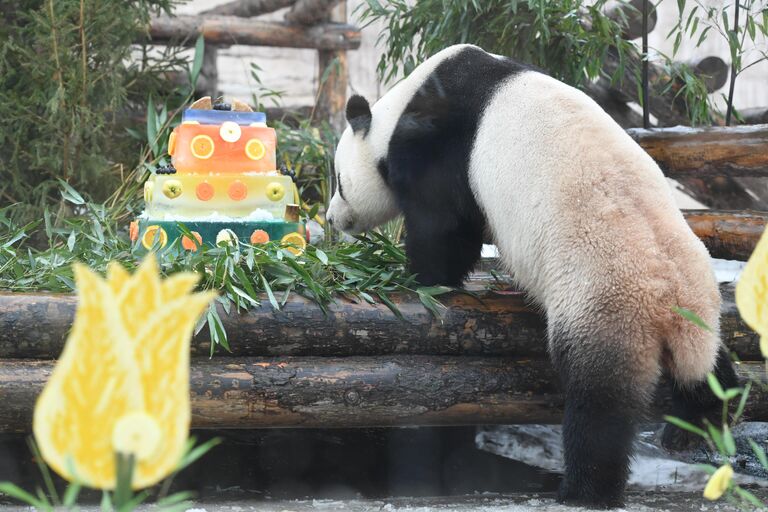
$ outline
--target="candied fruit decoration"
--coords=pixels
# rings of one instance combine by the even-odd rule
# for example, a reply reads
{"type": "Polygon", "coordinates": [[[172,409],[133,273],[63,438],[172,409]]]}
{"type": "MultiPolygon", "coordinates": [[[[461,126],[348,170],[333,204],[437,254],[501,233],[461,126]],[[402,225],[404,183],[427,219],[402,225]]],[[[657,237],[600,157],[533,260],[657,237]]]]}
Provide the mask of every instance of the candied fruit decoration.
{"type": "Polygon", "coordinates": [[[229,245],[237,245],[238,241],[238,237],[236,235],[232,230],[228,229],[222,229],[216,236],[216,246],[229,245]]]}
{"type": "Polygon", "coordinates": [[[135,220],[130,223],[129,228],[129,236],[131,241],[134,242],[138,239],[139,229],[138,221],[135,220]]]}
{"type": "Polygon", "coordinates": [[[266,187],[265,192],[268,199],[272,201],[279,201],[284,197],[285,193],[285,189],[281,183],[275,182],[270,182],[266,187]]]}
{"type": "Polygon", "coordinates": [[[258,228],[257,230],[254,230],[250,237],[250,242],[255,245],[258,244],[263,244],[269,242],[269,236],[267,232],[258,228]]]}
{"type": "Polygon", "coordinates": [[[230,184],[228,190],[228,194],[231,199],[235,201],[240,201],[246,198],[247,194],[247,187],[242,181],[236,180],[230,184]]]}
{"type": "Polygon", "coordinates": [[[176,146],[176,134],[175,130],[170,133],[168,143],[168,153],[169,155],[173,156],[176,146]]]}
{"type": "Polygon", "coordinates": [[[222,139],[227,142],[233,143],[239,140],[241,136],[241,130],[240,126],[236,123],[231,121],[227,121],[222,124],[220,128],[219,133],[222,139]]]}
{"type": "Polygon", "coordinates": [[[304,251],[307,244],[305,240],[304,236],[297,232],[293,232],[284,236],[281,240],[281,244],[285,250],[290,252],[294,255],[297,256],[301,255],[304,251]]]}
{"type": "Polygon", "coordinates": [[[245,150],[246,154],[250,159],[255,160],[259,160],[264,157],[266,153],[266,149],[262,141],[258,139],[251,139],[246,143],[245,150]]]}
{"type": "Polygon", "coordinates": [[[164,195],[170,199],[178,198],[182,193],[182,183],[178,180],[172,179],[164,182],[162,189],[164,195]]]}
{"type": "Polygon", "coordinates": [[[167,244],[168,238],[166,231],[161,227],[156,225],[153,225],[148,227],[144,234],[142,238],[142,244],[145,249],[150,249],[154,246],[156,235],[161,249],[167,244]]]}
{"type": "Polygon", "coordinates": [[[208,159],[214,154],[214,143],[212,137],[202,134],[194,137],[190,143],[190,150],[193,155],[194,156],[199,159],[208,159]]]}
{"type": "Polygon", "coordinates": [[[191,233],[195,240],[183,234],[181,242],[183,248],[188,251],[197,251],[198,247],[202,245],[202,236],[198,232],[192,231],[191,233]]]}
{"type": "Polygon", "coordinates": [[[153,195],[154,183],[150,181],[146,181],[144,185],[144,199],[146,203],[148,203],[152,202],[153,195]]]}
{"type": "Polygon", "coordinates": [[[203,201],[207,201],[213,198],[214,194],[214,188],[210,183],[206,182],[202,182],[197,185],[196,190],[196,195],[199,200],[203,201]]]}

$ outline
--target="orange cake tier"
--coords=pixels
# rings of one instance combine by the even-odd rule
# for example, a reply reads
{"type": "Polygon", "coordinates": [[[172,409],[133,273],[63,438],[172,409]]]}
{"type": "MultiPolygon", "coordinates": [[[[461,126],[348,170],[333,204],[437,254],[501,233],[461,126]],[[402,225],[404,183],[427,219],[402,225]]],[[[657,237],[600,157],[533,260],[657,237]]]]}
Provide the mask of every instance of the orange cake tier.
{"type": "Polygon", "coordinates": [[[155,219],[179,219],[202,218],[213,215],[235,218],[242,217],[253,217],[262,220],[283,218],[286,205],[299,203],[295,193],[295,188],[291,178],[273,171],[269,173],[252,173],[240,175],[224,174],[187,174],[153,175],[145,182],[144,195],[146,206],[146,215],[155,219]]]}
{"type": "Polygon", "coordinates": [[[195,121],[186,121],[173,130],[169,140],[168,151],[172,158],[173,165],[179,174],[236,174],[274,171],[276,167],[276,137],[275,130],[260,124],[242,126],[230,120],[219,125],[200,124],[195,121]]]}

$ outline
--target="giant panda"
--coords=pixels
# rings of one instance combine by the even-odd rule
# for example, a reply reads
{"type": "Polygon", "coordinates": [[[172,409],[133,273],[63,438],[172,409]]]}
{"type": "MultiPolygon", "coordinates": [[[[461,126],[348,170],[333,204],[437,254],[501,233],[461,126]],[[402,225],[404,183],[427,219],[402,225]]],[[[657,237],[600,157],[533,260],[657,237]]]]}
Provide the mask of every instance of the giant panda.
{"type": "MultiPolygon", "coordinates": [[[[469,45],[456,45],[443,50],[426,60],[371,107],[362,96],[350,97],[346,110],[348,124],[338,143],[335,159],[336,187],[326,218],[336,228],[352,233],[368,230],[403,213],[406,230],[405,245],[410,267],[422,284],[459,286],[478,259],[485,234],[490,234],[513,278],[546,314],[549,354],[559,374],[565,397],[563,428],[565,472],[557,497],[562,502],[604,508],[621,507],[636,423],[643,419],[662,372],[666,371],[673,381],[674,414],[696,423],[718,405],[704,381],[713,369],[725,387],[737,385],[731,362],[718,337],[720,298],[707,250],[686,223],[657,164],[588,96],[532,67],[469,45]],[[705,331],[675,313],[674,307],[692,310],[715,330],[705,331]]],[[[682,433],[667,426],[664,443],[673,446],[682,433]]]]}

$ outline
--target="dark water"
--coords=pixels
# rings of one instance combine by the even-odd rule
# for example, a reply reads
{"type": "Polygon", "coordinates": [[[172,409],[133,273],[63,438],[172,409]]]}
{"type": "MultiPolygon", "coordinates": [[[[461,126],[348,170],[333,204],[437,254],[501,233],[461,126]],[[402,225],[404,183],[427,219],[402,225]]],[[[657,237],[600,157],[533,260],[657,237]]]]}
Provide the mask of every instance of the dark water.
{"type": "MultiPolygon", "coordinates": [[[[496,493],[549,492],[556,490],[559,477],[521,463],[475,449],[475,427],[447,427],[443,428],[376,429],[285,429],[242,431],[198,431],[193,434],[201,441],[213,437],[221,437],[224,442],[176,478],[173,490],[194,490],[200,498],[219,496],[222,492],[266,499],[319,499],[380,498],[403,496],[446,496],[490,492],[496,493]]],[[[0,435],[0,481],[12,481],[30,490],[41,481],[23,435],[0,435]]]]}

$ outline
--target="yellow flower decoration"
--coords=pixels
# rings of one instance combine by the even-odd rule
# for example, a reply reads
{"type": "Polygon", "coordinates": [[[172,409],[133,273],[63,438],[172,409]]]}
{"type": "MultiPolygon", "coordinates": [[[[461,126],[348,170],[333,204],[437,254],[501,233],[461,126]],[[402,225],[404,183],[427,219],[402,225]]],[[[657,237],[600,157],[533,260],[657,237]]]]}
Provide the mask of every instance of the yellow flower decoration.
{"type": "Polygon", "coordinates": [[[78,300],[74,323],[62,354],[35,406],[33,428],[35,437],[45,461],[64,478],[95,488],[114,489],[116,477],[115,453],[132,454],[136,461],[132,485],[136,489],[147,487],[160,481],[175,469],[184,452],[190,423],[189,380],[190,339],[196,320],[214,297],[214,292],[191,293],[199,280],[195,273],[179,273],[161,281],[154,255],[149,254],[132,276],[116,262],[109,265],[105,280],[80,263],[74,266],[78,300]]]}
{"type": "Polygon", "coordinates": [[[763,357],[768,358],[768,236],[764,231],[754,251],[750,257],[740,277],[736,287],[735,296],[738,309],[744,321],[761,336],[760,341],[760,346],[763,357]]]}
{"type": "Polygon", "coordinates": [[[705,487],[703,495],[707,500],[714,501],[722,497],[722,496],[729,487],[734,474],[734,472],[730,465],[726,464],[717,469],[714,474],[712,474],[705,487]]]}

